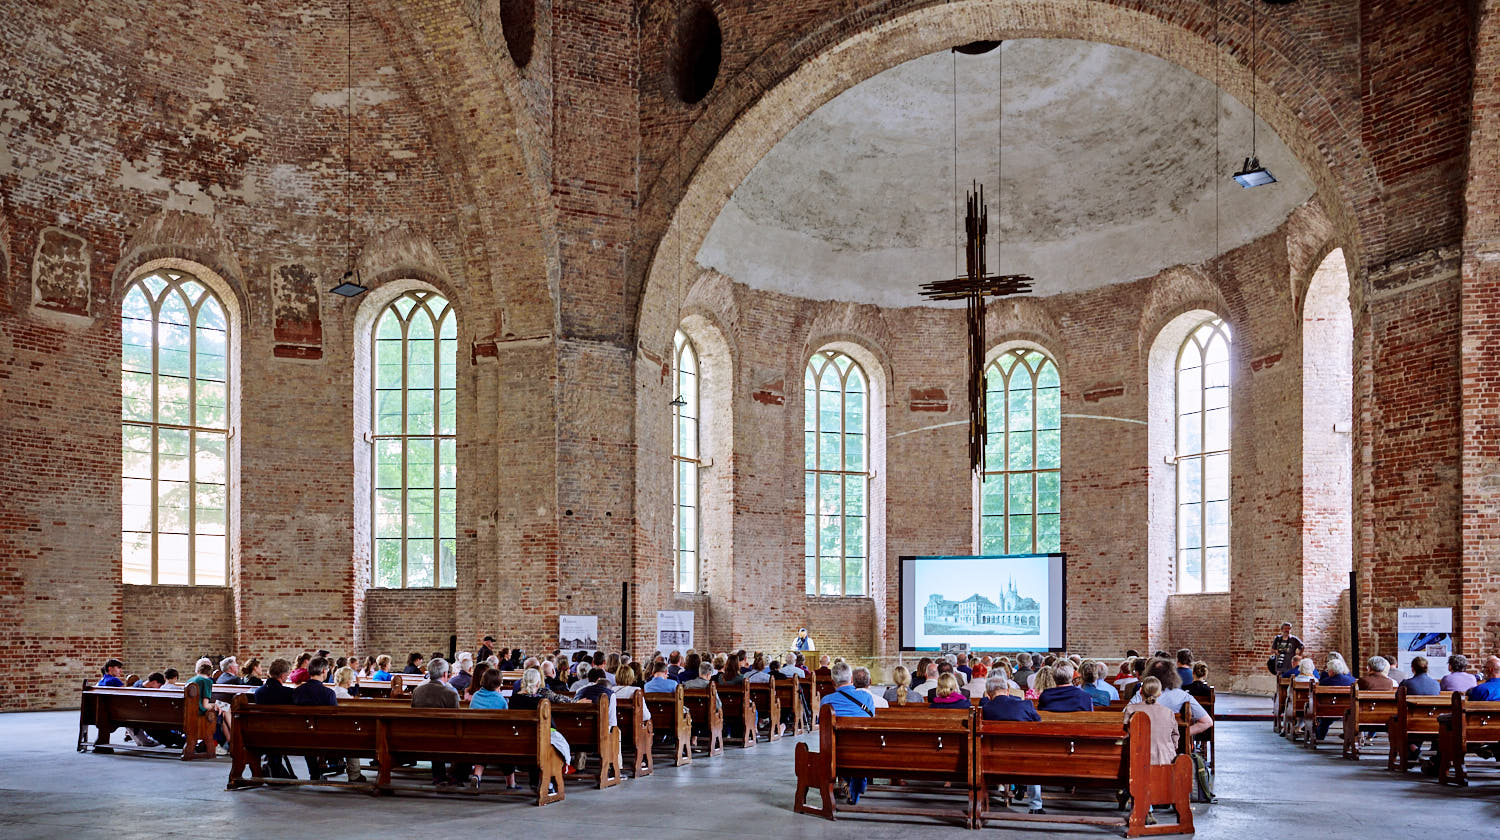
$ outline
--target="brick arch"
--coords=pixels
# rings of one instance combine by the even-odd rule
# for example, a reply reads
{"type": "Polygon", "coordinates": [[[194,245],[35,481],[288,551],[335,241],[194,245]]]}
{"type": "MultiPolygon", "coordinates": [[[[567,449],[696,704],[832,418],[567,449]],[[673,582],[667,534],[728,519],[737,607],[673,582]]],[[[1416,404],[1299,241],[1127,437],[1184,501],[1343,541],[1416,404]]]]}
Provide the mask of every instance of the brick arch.
{"type": "MultiPolygon", "coordinates": [[[[442,158],[447,185],[463,218],[464,237],[456,259],[449,258],[478,304],[485,299],[503,311],[507,330],[521,335],[554,333],[556,324],[555,300],[559,270],[548,174],[539,151],[546,148],[545,139],[527,104],[521,77],[503,48],[495,49],[496,28],[475,20],[462,0],[440,0],[421,15],[412,15],[393,0],[372,0],[368,8],[388,37],[390,49],[429,126],[433,148],[442,158]]],[[[497,334],[501,316],[495,315],[497,334]]]]}
{"type": "Polygon", "coordinates": [[[1143,369],[1163,330],[1183,314],[1198,310],[1214,312],[1229,322],[1238,342],[1238,325],[1232,315],[1231,310],[1221,291],[1204,271],[1195,267],[1179,266],[1160,273],[1152,278],[1141,311],[1140,325],[1137,332],[1138,350],[1143,369]]]}
{"type": "Polygon", "coordinates": [[[126,284],[140,273],[143,266],[164,261],[185,264],[180,266],[189,271],[185,263],[193,263],[209,270],[217,280],[230,289],[241,320],[248,326],[256,313],[252,299],[246,292],[246,280],[234,246],[216,221],[206,216],[179,211],[163,211],[144,218],[125,239],[126,243],[114,268],[109,299],[112,308],[116,308],[123,296],[126,284]]]}
{"type": "MultiPolygon", "coordinates": [[[[676,145],[659,153],[660,159],[680,158],[694,168],[681,190],[675,168],[662,165],[645,196],[636,264],[644,270],[637,325],[640,336],[652,343],[661,327],[658,285],[676,269],[675,254],[690,260],[733,190],[775,143],[811,112],[844,90],[892,66],[934,51],[981,38],[1060,37],[1114,44],[1155,55],[1207,78],[1218,78],[1221,89],[1245,101],[1250,100],[1249,21],[1225,15],[1220,26],[1221,55],[1214,50],[1212,7],[1192,0],[1163,0],[1150,12],[1127,0],[1049,0],[1045,4],[1008,0],[885,0],[800,29],[802,37],[775,44],[719,87],[676,145]]],[[[1350,137],[1359,119],[1358,102],[1310,42],[1268,16],[1259,26],[1258,70],[1260,115],[1279,134],[1313,177],[1324,205],[1354,253],[1384,225],[1375,200],[1375,173],[1350,137]]]]}

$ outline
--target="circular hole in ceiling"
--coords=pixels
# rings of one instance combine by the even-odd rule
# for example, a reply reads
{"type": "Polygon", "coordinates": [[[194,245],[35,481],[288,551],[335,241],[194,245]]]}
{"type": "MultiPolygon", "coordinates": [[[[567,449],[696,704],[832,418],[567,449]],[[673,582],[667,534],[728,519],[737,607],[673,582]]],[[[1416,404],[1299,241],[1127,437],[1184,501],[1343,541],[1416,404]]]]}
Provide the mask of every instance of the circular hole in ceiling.
{"type": "Polygon", "coordinates": [[[722,54],[722,33],[717,15],[708,3],[698,2],[689,6],[678,18],[675,39],[675,53],[672,65],[672,73],[677,95],[682,102],[690,104],[699,102],[711,91],[719,72],[722,54]]]}
{"type": "Polygon", "coordinates": [[[518,68],[525,68],[532,59],[535,36],[535,0],[500,0],[500,16],[502,32],[513,61],[518,68]]]}

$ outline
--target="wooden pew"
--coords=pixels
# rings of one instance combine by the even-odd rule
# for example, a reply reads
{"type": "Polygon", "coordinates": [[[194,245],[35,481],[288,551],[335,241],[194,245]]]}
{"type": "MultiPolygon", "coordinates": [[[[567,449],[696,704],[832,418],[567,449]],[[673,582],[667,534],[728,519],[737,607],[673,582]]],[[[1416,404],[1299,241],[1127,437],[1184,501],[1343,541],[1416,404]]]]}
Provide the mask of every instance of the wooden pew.
{"type": "Polygon", "coordinates": [[[773,674],[767,683],[749,683],[750,697],[756,708],[765,710],[765,715],[761,720],[768,723],[767,741],[776,741],[780,739],[781,717],[782,709],[778,696],[779,681],[773,674]]]}
{"type": "Polygon", "coordinates": [[[736,742],[743,748],[753,748],[757,742],[756,707],[748,684],[726,685],[714,683],[722,705],[722,715],[725,731],[733,731],[737,726],[741,737],[727,739],[736,742]]]}
{"type": "Polygon", "coordinates": [[[653,725],[654,721],[646,718],[645,694],[637,689],[624,701],[617,699],[617,719],[622,760],[629,756],[629,774],[636,778],[651,774],[654,770],[654,761],[652,753],[653,725]]]}
{"type": "Polygon", "coordinates": [[[1084,713],[1041,713],[1041,722],[985,721],[976,717],[975,740],[976,825],[982,827],[990,819],[1126,826],[1128,836],[1194,832],[1190,801],[1193,779],[1192,758],[1180,753],[1171,765],[1151,765],[1150,718],[1139,714],[1132,716],[1128,732],[1118,711],[1084,713]],[[1113,793],[1123,809],[1127,799],[1132,803],[1128,816],[1042,814],[1038,815],[989,810],[989,788],[999,784],[1043,784],[1077,788],[1102,788],[1113,793]],[[1146,817],[1152,805],[1172,805],[1179,816],[1175,824],[1146,825],[1146,817]]]}
{"type": "Polygon", "coordinates": [[[1329,719],[1344,720],[1352,702],[1352,686],[1322,686],[1314,683],[1309,693],[1309,705],[1304,717],[1304,725],[1307,729],[1304,738],[1304,746],[1315,751],[1317,747],[1316,727],[1321,719],[1329,719]]]}
{"type": "Polygon", "coordinates": [[[551,705],[552,727],[564,736],[575,754],[582,751],[595,754],[599,760],[596,788],[601,789],[618,785],[622,778],[620,766],[621,761],[620,732],[618,726],[611,726],[609,720],[609,697],[601,695],[592,702],[562,703],[551,705]]]}
{"type": "Polygon", "coordinates": [[[1435,741],[1439,733],[1438,715],[1446,709],[1449,701],[1444,695],[1432,696],[1408,695],[1406,687],[1399,686],[1396,693],[1396,714],[1387,723],[1389,746],[1388,769],[1407,771],[1411,767],[1410,748],[1414,742],[1423,739],[1431,739],[1435,741]]]}
{"type": "Polygon", "coordinates": [[[684,688],[682,694],[684,706],[693,723],[693,736],[707,740],[706,752],[708,756],[717,756],[723,754],[724,744],[724,711],[717,684],[710,682],[707,687],[691,689],[684,688]]]}
{"type": "Polygon", "coordinates": [[[790,731],[793,737],[799,737],[810,730],[810,723],[805,717],[801,699],[803,692],[801,677],[796,676],[778,678],[774,681],[777,705],[783,710],[789,710],[791,721],[790,731]]]}
{"type": "MultiPolygon", "coordinates": [[[[1191,737],[1192,749],[1202,753],[1211,775],[1216,769],[1216,725],[1191,737]]],[[[1194,697],[1210,718],[1214,718],[1216,706],[1216,690],[1213,686],[1209,686],[1208,698],[1194,697]]],[[[1189,737],[1185,729],[1181,735],[1185,739],[1189,737]]],[[[1114,711],[1115,705],[1111,704],[1110,709],[1114,711]]]]}
{"type": "Polygon", "coordinates": [[[186,741],[178,756],[183,760],[210,759],[215,757],[213,740],[214,726],[213,717],[199,712],[198,686],[149,688],[101,687],[84,680],[82,686],[77,751],[83,752],[91,748],[96,753],[109,754],[118,749],[161,754],[178,753],[174,749],[121,744],[113,747],[110,742],[112,730],[121,727],[148,729],[173,729],[183,733],[186,741]],[[92,745],[88,741],[88,726],[94,726],[98,734],[92,745]],[[203,741],[207,748],[203,753],[196,752],[196,745],[203,741]]]}
{"type": "Polygon", "coordinates": [[[540,784],[534,795],[537,806],[564,800],[563,760],[550,743],[551,705],[544,700],[536,710],[481,710],[413,709],[388,701],[370,701],[338,706],[258,706],[242,696],[235,699],[229,789],[270,785],[326,785],[367,789],[377,793],[411,788],[392,786],[391,769],[404,761],[431,760],[455,763],[461,767],[474,764],[502,764],[539,768],[540,784]],[[379,761],[379,769],[373,783],[276,779],[263,776],[259,757],[266,752],[308,756],[333,755],[379,761]]]}
{"type": "Polygon", "coordinates": [[[1500,748],[1500,701],[1471,701],[1456,691],[1451,694],[1449,713],[1439,716],[1438,755],[1438,778],[1441,783],[1467,786],[1466,756],[1480,747],[1500,748]]]}
{"type": "Polygon", "coordinates": [[[1312,687],[1316,683],[1309,681],[1297,682],[1293,679],[1288,687],[1287,706],[1284,717],[1282,734],[1295,742],[1305,735],[1311,735],[1305,731],[1304,724],[1312,687]]]}
{"type": "Polygon", "coordinates": [[[1345,715],[1343,727],[1343,758],[1357,761],[1360,756],[1360,737],[1363,732],[1377,731],[1386,732],[1389,720],[1396,715],[1396,691],[1361,690],[1356,685],[1350,691],[1350,703],[1345,715]]]}
{"type": "Polygon", "coordinates": [[[796,779],[794,810],[834,819],[839,811],[958,818],[968,827],[973,827],[975,794],[973,751],[973,714],[971,710],[946,711],[914,706],[878,710],[875,717],[837,717],[830,706],[820,711],[819,750],[813,753],[805,743],[797,743],[794,759],[796,779]],[[952,783],[947,793],[965,796],[962,804],[932,807],[890,805],[864,798],[858,805],[836,804],[833,793],[834,779],[842,777],[872,777],[952,783]],[[806,805],[808,790],[815,790],[822,800],[819,808],[806,805]]]}
{"type": "Polygon", "coordinates": [[[691,763],[692,718],[685,705],[683,690],[680,686],[671,693],[644,693],[644,702],[651,710],[654,732],[661,735],[672,745],[675,765],[679,766],[691,763]]]}

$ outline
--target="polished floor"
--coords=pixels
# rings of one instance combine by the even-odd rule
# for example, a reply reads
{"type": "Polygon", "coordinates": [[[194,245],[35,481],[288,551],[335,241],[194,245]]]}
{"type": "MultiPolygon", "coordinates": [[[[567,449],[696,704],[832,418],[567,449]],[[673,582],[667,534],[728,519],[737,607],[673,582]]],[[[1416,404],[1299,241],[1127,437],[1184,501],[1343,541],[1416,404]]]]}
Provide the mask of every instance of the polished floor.
{"type": "MultiPolygon", "coordinates": [[[[793,743],[790,738],[679,768],[658,766],[657,774],[603,791],[570,786],[566,802],[540,808],[517,801],[451,795],[376,798],[352,791],[313,788],[225,791],[228,759],[187,763],[156,757],[75,753],[76,712],[0,714],[0,836],[9,840],[57,837],[81,838],[290,836],[328,838],[431,834],[444,836],[639,837],[655,840],[709,836],[862,838],[955,836],[960,829],[917,817],[895,822],[856,816],[831,822],[791,812],[793,743]]],[[[1401,779],[1385,771],[1383,757],[1345,763],[1331,746],[1312,754],[1273,735],[1265,722],[1221,722],[1216,805],[1195,805],[1198,838],[1298,837],[1332,840],[1348,837],[1500,836],[1500,772],[1484,767],[1468,789],[1446,789],[1415,772],[1401,779]]],[[[1120,836],[1106,828],[1071,829],[1050,826],[1026,830],[987,828],[984,833],[1059,839],[1120,836]]]]}

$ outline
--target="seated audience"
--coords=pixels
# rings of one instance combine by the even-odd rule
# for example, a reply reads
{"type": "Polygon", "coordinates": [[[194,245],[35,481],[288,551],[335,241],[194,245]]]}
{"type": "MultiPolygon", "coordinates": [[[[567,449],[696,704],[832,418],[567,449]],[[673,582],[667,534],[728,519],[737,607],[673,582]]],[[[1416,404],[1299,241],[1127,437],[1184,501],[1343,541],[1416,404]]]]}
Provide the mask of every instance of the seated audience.
{"type": "Polygon", "coordinates": [[[1424,656],[1413,657],[1411,664],[1412,675],[1406,679],[1400,682],[1400,686],[1406,688],[1408,696],[1436,696],[1442,692],[1439,682],[1428,674],[1429,662],[1424,656]]]}
{"type": "Polygon", "coordinates": [[[1042,669],[1032,674],[1030,678],[1031,686],[1024,690],[1023,695],[1026,699],[1036,702],[1044,691],[1056,687],[1056,675],[1053,668],[1038,666],[1042,669]]]}
{"type": "Polygon", "coordinates": [[[449,681],[449,685],[461,696],[467,691],[473,678],[474,659],[471,653],[461,651],[456,658],[456,671],[449,681]]]}
{"type": "MultiPolygon", "coordinates": [[[[554,702],[569,702],[565,699],[558,698],[547,689],[539,668],[529,667],[523,673],[518,690],[514,691],[509,701],[509,709],[533,710],[539,707],[540,701],[544,699],[554,702]]],[[[558,751],[567,766],[565,772],[572,772],[572,757],[570,745],[562,735],[553,729],[550,734],[552,746],[558,751]]],[[[534,791],[538,787],[540,778],[538,769],[534,767],[529,770],[530,785],[534,791]]]]}
{"type": "Polygon", "coordinates": [[[1347,662],[1341,657],[1330,657],[1325,666],[1326,672],[1318,684],[1324,686],[1343,687],[1351,686],[1357,683],[1357,679],[1351,675],[1347,662]]]}
{"type": "Polygon", "coordinates": [[[242,681],[244,685],[260,686],[264,684],[264,675],[261,663],[258,658],[251,658],[244,667],[242,681]]]}
{"type": "Polygon", "coordinates": [[[354,670],[346,665],[337,669],[334,674],[333,683],[333,688],[336,698],[340,700],[348,700],[353,699],[352,688],[354,681],[355,674],[354,670]]]}
{"type": "Polygon", "coordinates": [[[288,683],[295,685],[299,685],[306,681],[309,677],[308,664],[314,656],[310,653],[304,652],[297,657],[296,666],[288,676],[288,683]]]}
{"type": "Polygon", "coordinates": [[[898,665],[892,670],[892,684],[885,689],[883,698],[888,704],[905,705],[910,691],[910,672],[904,666],[898,665]]]}
{"type": "Polygon", "coordinates": [[[966,709],[971,706],[970,697],[965,693],[961,691],[955,674],[951,672],[945,672],[938,677],[935,688],[929,701],[929,705],[938,708],[959,708],[966,709]]]}
{"type": "Polygon", "coordinates": [[[198,685],[199,695],[197,699],[198,710],[201,715],[212,720],[214,724],[213,743],[205,744],[204,748],[212,755],[217,753],[216,746],[228,748],[230,731],[230,708],[227,703],[215,699],[213,695],[213,681],[211,675],[214,671],[212,660],[203,657],[197,664],[196,675],[188,681],[188,685],[198,685]]]}
{"type": "Polygon", "coordinates": [[[1081,688],[1072,684],[1074,673],[1073,666],[1065,661],[1061,661],[1052,668],[1055,686],[1039,693],[1037,701],[1038,711],[1065,712],[1093,712],[1093,701],[1091,696],[1081,688]]]}
{"type": "Polygon", "coordinates": [[[762,652],[756,652],[753,657],[750,667],[745,672],[745,677],[749,682],[758,684],[769,682],[772,676],[771,670],[767,664],[766,655],[762,652]]]}
{"type": "Polygon", "coordinates": [[[1205,662],[1200,661],[1193,664],[1193,680],[1184,686],[1184,690],[1196,699],[1203,700],[1210,699],[1213,695],[1213,687],[1207,683],[1208,667],[1205,662]]]}
{"type": "MultiPolygon", "coordinates": [[[[1156,659],[1147,665],[1144,676],[1155,677],[1164,689],[1155,702],[1168,708],[1174,715],[1179,714],[1184,705],[1189,705],[1191,723],[1189,727],[1189,735],[1195,735],[1208,729],[1213,726],[1213,720],[1196,700],[1179,686],[1174,662],[1163,659],[1156,659]]],[[[1130,704],[1143,704],[1143,697],[1138,694],[1130,700],[1130,704]]]]}
{"type": "Polygon", "coordinates": [[[163,673],[166,678],[166,685],[179,685],[180,675],[179,673],[175,668],[167,667],[163,673]]]}
{"type": "Polygon", "coordinates": [[[1111,702],[1111,693],[1103,688],[1109,684],[1099,677],[1099,663],[1091,660],[1083,662],[1082,675],[1083,682],[1080,689],[1087,694],[1096,706],[1105,706],[1111,702]]]}
{"type": "Polygon", "coordinates": [[[1293,684],[1313,683],[1317,682],[1322,675],[1316,670],[1314,661],[1311,656],[1307,656],[1300,659],[1297,669],[1297,673],[1292,677],[1293,684]]]}
{"type": "Polygon", "coordinates": [[[1026,653],[1018,653],[1016,657],[1016,666],[1011,675],[1012,680],[1024,689],[1030,687],[1030,679],[1034,672],[1031,666],[1031,655],[1026,653]]]}
{"type": "Polygon", "coordinates": [[[1367,661],[1367,673],[1356,681],[1357,687],[1365,691],[1387,691],[1396,689],[1396,682],[1389,677],[1390,664],[1384,657],[1378,655],[1370,657],[1367,661]]]}
{"type": "MultiPolygon", "coordinates": [[[[439,656],[428,659],[427,680],[411,691],[411,708],[459,709],[459,693],[449,685],[450,665],[439,656]]],[[[434,759],[431,763],[431,777],[434,785],[441,787],[460,783],[456,767],[450,776],[446,763],[434,759]]],[[[471,788],[477,789],[479,776],[471,774],[468,780],[471,788]]]]}
{"type": "Polygon", "coordinates": [[[1500,657],[1490,656],[1484,661],[1483,670],[1484,682],[1479,682],[1467,691],[1467,698],[1474,701],[1495,701],[1500,700],[1500,657]]]}
{"type": "Polygon", "coordinates": [[[1191,650],[1186,648],[1178,650],[1176,654],[1177,671],[1181,685],[1185,686],[1189,684],[1193,681],[1192,667],[1193,657],[1191,650]]]}
{"type": "MultiPolygon", "coordinates": [[[[986,680],[986,691],[985,698],[980,707],[982,718],[989,721],[1003,721],[1040,722],[1040,717],[1030,701],[1010,696],[1010,682],[1001,675],[992,673],[986,680]]],[[[1029,811],[1033,814],[1045,814],[1040,785],[1028,785],[1029,811]]]]}
{"type": "Polygon", "coordinates": [[[1159,702],[1163,691],[1160,681],[1152,676],[1143,680],[1139,694],[1141,702],[1128,705],[1124,712],[1124,720],[1127,727],[1133,714],[1144,714],[1151,720],[1151,765],[1171,765],[1177,757],[1180,734],[1176,714],[1159,702]]]}
{"type": "Polygon", "coordinates": [[[229,656],[221,660],[219,665],[221,673],[214,681],[218,684],[239,685],[244,683],[240,676],[240,666],[235,656],[229,656]]]}
{"type": "Polygon", "coordinates": [[[721,685],[740,685],[744,683],[746,678],[739,671],[740,666],[738,657],[730,656],[725,659],[723,667],[713,679],[721,685]]]}
{"type": "Polygon", "coordinates": [[[868,669],[862,666],[852,668],[852,684],[855,689],[862,691],[870,697],[871,704],[875,708],[888,708],[889,704],[885,699],[882,692],[878,692],[871,688],[871,675],[868,669]]]}
{"type": "MultiPolygon", "coordinates": [[[[852,668],[846,663],[841,662],[830,668],[830,676],[835,686],[834,691],[824,697],[822,701],[824,706],[832,708],[833,716],[856,717],[870,717],[874,715],[873,708],[867,701],[867,695],[854,689],[852,668]]],[[[868,785],[868,777],[847,777],[845,781],[848,791],[849,804],[856,804],[868,785]]],[[[956,692],[956,679],[952,687],[956,692]]]]}
{"type": "MultiPolygon", "coordinates": [[[[920,672],[923,676],[922,682],[912,687],[912,693],[916,695],[919,700],[925,700],[932,691],[936,688],[939,675],[939,665],[935,662],[928,662],[920,672]]],[[[914,673],[913,679],[917,678],[914,673]]]]}
{"type": "Polygon", "coordinates": [[[689,689],[706,688],[712,678],[714,671],[712,664],[708,661],[700,661],[698,668],[698,678],[687,680],[682,683],[684,688],[689,689]]]}
{"type": "MultiPolygon", "coordinates": [[[[617,702],[623,700],[628,702],[630,697],[638,691],[643,691],[640,680],[633,666],[637,663],[629,663],[620,667],[616,673],[616,682],[615,695],[617,702]]],[[[652,719],[649,705],[643,704],[643,717],[646,721],[652,719]]]]}
{"type": "Polygon", "coordinates": [[[1439,683],[1442,693],[1455,692],[1465,693],[1477,684],[1476,676],[1468,672],[1469,663],[1466,657],[1457,653],[1449,657],[1448,663],[1449,673],[1443,676],[1439,683]]]}
{"type": "Polygon", "coordinates": [[[641,689],[648,693],[671,693],[681,684],[669,675],[669,670],[672,666],[658,661],[654,663],[651,677],[641,689]]]}
{"type": "Polygon", "coordinates": [[[376,658],[371,675],[372,681],[387,682],[391,681],[393,675],[390,671],[392,663],[391,657],[387,655],[381,655],[376,658]]]}
{"type": "MultiPolygon", "coordinates": [[[[475,671],[472,698],[469,706],[470,710],[504,710],[509,707],[506,698],[499,692],[503,681],[502,671],[481,664],[475,671]]],[[[469,782],[472,789],[476,789],[482,780],[485,765],[477,764],[472,766],[469,782]]],[[[507,789],[519,789],[519,785],[515,784],[514,772],[507,774],[507,789]]]]}
{"type": "Polygon", "coordinates": [[[124,687],[123,672],[123,664],[121,660],[110,658],[101,669],[101,678],[95,685],[102,687],[124,687]]]}
{"type": "Polygon", "coordinates": [[[423,673],[425,657],[419,652],[414,652],[409,655],[407,664],[402,673],[419,675],[423,673]]]}
{"type": "Polygon", "coordinates": [[[294,690],[283,682],[287,677],[291,667],[291,663],[284,659],[276,659],[270,664],[267,681],[252,694],[253,702],[263,705],[289,705],[294,703],[293,695],[294,690]]]}
{"type": "Polygon", "coordinates": [[[697,652],[689,650],[684,659],[682,667],[675,677],[679,683],[684,683],[698,678],[700,674],[700,667],[703,663],[701,658],[697,652]]]}

